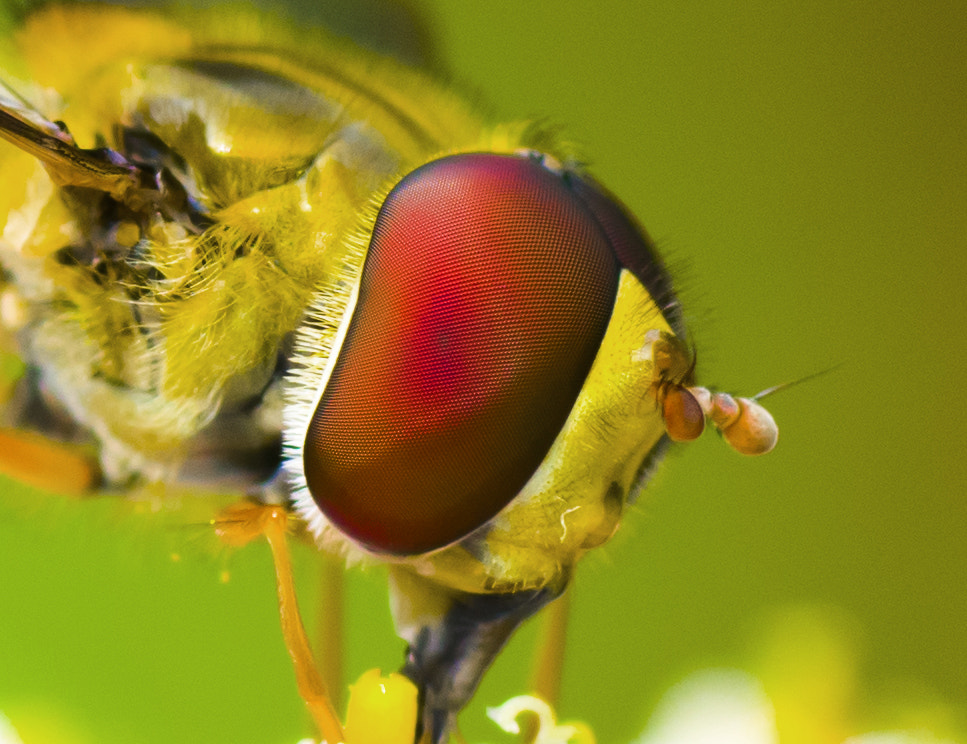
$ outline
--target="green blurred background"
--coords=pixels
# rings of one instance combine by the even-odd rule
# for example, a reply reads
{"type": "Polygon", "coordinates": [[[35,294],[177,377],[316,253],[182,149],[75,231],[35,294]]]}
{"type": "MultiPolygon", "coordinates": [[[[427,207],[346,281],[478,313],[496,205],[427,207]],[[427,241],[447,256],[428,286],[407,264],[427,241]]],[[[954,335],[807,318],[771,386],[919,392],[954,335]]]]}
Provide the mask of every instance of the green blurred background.
{"type": "MultiPolygon", "coordinates": [[[[459,83],[475,91],[504,118],[546,116],[583,144],[595,173],[638,214],[668,258],[686,308],[703,382],[746,394],[841,363],[837,371],[768,399],[782,431],[777,451],[756,461],[736,455],[712,436],[675,450],[612,544],[587,558],[577,579],[560,716],[590,721],[602,742],[629,742],[642,730],[663,695],[687,674],[707,667],[734,666],[758,675],[775,704],[785,741],[837,741],[859,731],[912,725],[963,738],[967,699],[967,493],[964,422],[967,243],[967,106],[965,102],[967,15],[960,4],[884,1],[651,3],[491,0],[485,4],[440,3],[425,8],[442,59],[459,83]]],[[[69,503],[13,494],[0,503],[0,707],[38,741],[291,744],[308,732],[278,629],[269,555],[263,545],[213,558],[206,528],[117,515],[111,505],[69,503]]],[[[396,667],[403,649],[392,633],[379,571],[350,576],[349,677],[371,666],[396,667]]],[[[522,690],[535,629],[526,628],[491,673],[462,723],[470,742],[499,740],[482,710],[522,690]]],[[[317,576],[314,557],[303,549],[296,562],[307,605],[317,576]]]]}

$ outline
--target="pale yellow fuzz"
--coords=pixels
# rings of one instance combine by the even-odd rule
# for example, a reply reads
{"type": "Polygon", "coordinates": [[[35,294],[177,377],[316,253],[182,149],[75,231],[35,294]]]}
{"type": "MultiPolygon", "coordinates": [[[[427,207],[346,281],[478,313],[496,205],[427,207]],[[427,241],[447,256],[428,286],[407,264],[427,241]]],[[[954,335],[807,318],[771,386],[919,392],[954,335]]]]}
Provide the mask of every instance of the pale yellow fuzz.
{"type": "Polygon", "coordinates": [[[196,435],[223,411],[263,391],[301,325],[317,350],[330,348],[316,329],[338,327],[362,262],[375,215],[373,200],[406,173],[443,153],[485,150],[511,151],[540,145],[560,158],[565,154],[552,133],[524,124],[491,130],[471,105],[415,70],[357,49],[316,29],[304,29],[250,10],[128,9],[105,6],[51,5],[31,15],[23,28],[4,41],[0,79],[12,86],[9,101],[50,121],[63,120],[79,147],[125,148],[116,138],[123,128],[146,129],[178,157],[173,162],[203,219],[194,226],[158,213],[140,222],[123,214],[114,234],[89,240],[101,217],[83,201],[72,209],[36,160],[12,145],[0,142],[0,165],[8,178],[0,194],[0,216],[6,226],[0,242],[0,258],[45,357],[49,380],[63,389],[71,415],[103,443],[102,459],[108,478],[170,478],[196,435]],[[257,86],[220,77],[222,70],[253,70],[257,86]],[[112,241],[129,253],[99,255],[112,241]]]}

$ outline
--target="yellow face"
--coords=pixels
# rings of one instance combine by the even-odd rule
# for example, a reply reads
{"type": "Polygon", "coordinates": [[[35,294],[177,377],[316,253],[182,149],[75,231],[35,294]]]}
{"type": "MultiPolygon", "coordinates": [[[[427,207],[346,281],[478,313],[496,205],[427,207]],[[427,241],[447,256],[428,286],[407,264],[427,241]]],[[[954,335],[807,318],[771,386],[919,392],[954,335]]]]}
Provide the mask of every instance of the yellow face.
{"type": "Polygon", "coordinates": [[[531,124],[496,125],[417,71],[272,19],[53,5],[29,17],[0,56],[0,173],[3,350],[23,361],[23,376],[7,394],[6,452],[35,445],[46,452],[0,459],[0,468],[57,491],[234,492],[288,505],[302,518],[319,549],[391,565],[397,630],[412,645],[405,671],[422,690],[424,724],[432,741],[442,743],[492,658],[518,623],[564,590],[581,554],[609,540],[668,440],[697,437],[706,418],[768,450],[773,434],[750,400],[724,412],[728,400],[694,387],[678,302],[650,239],[624,207],[583,169],[555,136],[531,124]],[[66,463],[47,473],[54,452],[66,463]]]}

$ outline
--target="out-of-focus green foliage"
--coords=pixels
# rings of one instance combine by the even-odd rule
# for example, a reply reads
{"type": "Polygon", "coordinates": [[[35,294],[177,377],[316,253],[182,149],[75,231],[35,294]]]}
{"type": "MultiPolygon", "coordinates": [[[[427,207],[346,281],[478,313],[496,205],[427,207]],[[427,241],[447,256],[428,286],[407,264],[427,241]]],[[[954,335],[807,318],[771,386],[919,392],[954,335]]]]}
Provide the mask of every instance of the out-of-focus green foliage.
{"type": "MultiPolygon", "coordinates": [[[[745,460],[711,437],[675,451],[612,545],[583,566],[575,590],[575,612],[560,717],[589,721],[602,742],[632,742],[674,685],[695,671],[721,667],[744,669],[772,703],[783,742],[803,741],[789,725],[798,703],[824,706],[838,736],[930,725],[937,737],[963,737],[967,680],[967,478],[965,433],[957,405],[965,364],[967,245],[967,116],[958,84],[967,20],[958,10],[891,1],[879,5],[736,3],[524,3],[493,0],[485,5],[438,3],[432,23],[458,84],[477,89],[504,116],[548,115],[582,143],[597,175],[634,210],[671,260],[698,352],[701,382],[749,393],[842,362],[845,367],[770,400],[781,431],[778,450],[761,460],[745,460]],[[832,626],[801,621],[762,622],[776,607],[834,607],[832,626]]],[[[110,505],[9,501],[0,506],[0,707],[13,717],[67,721],[78,742],[294,742],[307,731],[279,635],[268,552],[258,545],[225,559],[206,556],[204,525],[152,530],[141,516],[114,520],[110,505]],[[231,569],[231,582],[217,580],[223,567],[231,569]]],[[[352,575],[350,593],[349,678],[371,666],[394,667],[400,657],[378,575],[352,575]]],[[[487,678],[462,723],[470,742],[498,740],[482,709],[522,691],[534,631],[527,627],[487,678]]],[[[307,598],[315,575],[311,554],[303,550],[297,568],[307,598]]]]}

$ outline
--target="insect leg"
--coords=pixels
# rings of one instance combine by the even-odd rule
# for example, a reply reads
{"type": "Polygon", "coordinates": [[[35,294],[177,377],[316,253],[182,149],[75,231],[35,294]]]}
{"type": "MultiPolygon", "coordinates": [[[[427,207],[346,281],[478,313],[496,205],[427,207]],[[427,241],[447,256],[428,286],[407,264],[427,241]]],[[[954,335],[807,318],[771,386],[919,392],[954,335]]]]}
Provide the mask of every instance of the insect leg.
{"type": "Polygon", "coordinates": [[[241,546],[262,534],[270,545],[275,566],[280,616],[284,640],[295,670],[298,688],[324,739],[329,742],[344,742],[343,730],[334,709],[326,687],[315,663],[298,607],[286,534],[288,516],[283,506],[242,502],[226,509],[214,522],[217,534],[228,545],[241,546]]]}
{"type": "Polygon", "coordinates": [[[70,496],[89,496],[104,483],[94,444],[63,411],[51,405],[42,392],[36,371],[24,366],[15,376],[0,374],[0,473],[42,490],[70,496]]]}
{"type": "Polygon", "coordinates": [[[344,585],[345,567],[341,561],[324,554],[321,559],[319,590],[320,604],[316,632],[316,662],[325,685],[330,692],[332,705],[337,710],[342,710],[343,668],[343,651],[344,637],[343,618],[345,589],[344,585]]]}
{"type": "Polygon", "coordinates": [[[537,650],[533,662],[530,681],[530,686],[533,693],[550,704],[552,708],[556,708],[560,694],[568,619],[570,610],[570,591],[566,591],[559,597],[550,603],[543,613],[537,650]]]}
{"type": "MultiPolygon", "coordinates": [[[[551,709],[556,709],[558,704],[562,679],[567,627],[571,601],[570,591],[565,591],[561,596],[549,603],[542,613],[538,642],[532,665],[530,680],[530,689],[533,695],[547,703],[551,709]]],[[[542,719],[534,712],[520,713],[521,740],[526,743],[535,742],[539,734],[542,719]]]]}
{"type": "Polygon", "coordinates": [[[40,489],[66,495],[81,496],[92,493],[101,480],[99,468],[96,459],[90,457],[76,446],[53,440],[36,433],[7,428],[0,428],[0,472],[12,478],[40,489]]]}

